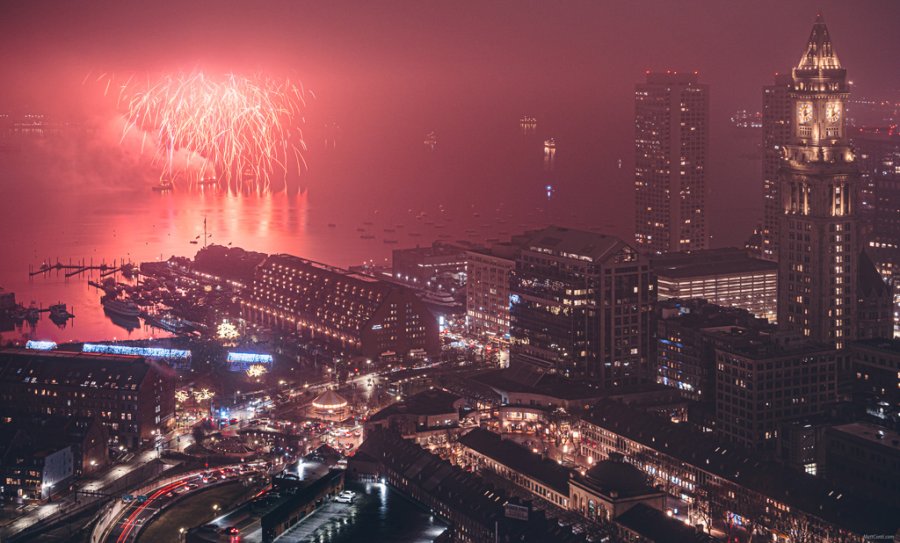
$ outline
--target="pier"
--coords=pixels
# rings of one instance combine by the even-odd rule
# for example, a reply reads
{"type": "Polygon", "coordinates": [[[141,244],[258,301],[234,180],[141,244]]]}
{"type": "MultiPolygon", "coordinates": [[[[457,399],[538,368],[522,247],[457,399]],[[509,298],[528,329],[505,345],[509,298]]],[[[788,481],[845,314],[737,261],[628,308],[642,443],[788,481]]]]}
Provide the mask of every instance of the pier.
{"type": "Polygon", "coordinates": [[[29,266],[29,277],[48,274],[54,271],[58,272],[63,272],[66,279],[90,271],[100,271],[100,277],[105,277],[109,275],[127,270],[134,269],[134,263],[127,261],[124,258],[120,260],[113,260],[112,264],[108,264],[104,261],[94,265],[92,258],[87,261],[83,259],[79,262],[73,262],[70,260],[68,264],[63,263],[57,259],[54,264],[49,264],[45,262],[36,268],[32,265],[29,266]]]}

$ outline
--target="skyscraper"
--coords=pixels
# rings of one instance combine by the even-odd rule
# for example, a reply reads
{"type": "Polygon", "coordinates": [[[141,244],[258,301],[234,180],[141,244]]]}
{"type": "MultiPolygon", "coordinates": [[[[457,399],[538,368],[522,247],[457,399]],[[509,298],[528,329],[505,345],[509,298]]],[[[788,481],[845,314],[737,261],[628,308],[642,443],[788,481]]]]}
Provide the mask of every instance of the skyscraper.
{"type": "Polygon", "coordinates": [[[779,231],[779,323],[813,340],[835,344],[839,348],[856,336],[859,238],[857,212],[859,185],[859,171],[845,132],[844,106],[849,94],[845,70],[836,55],[825,23],[820,14],[815,22],[802,58],[794,70],[790,95],[794,121],[790,143],[786,147],[781,173],[780,193],[783,209],[779,231]]]}
{"type": "Polygon", "coordinates": [[[650,378],[650,361],[654,359],[654,335],[651,326],[652,308],[656,298],[647,258],[618,238],[594,233],[552,226],[529,234],[517,257],[510,288],[510,364],[516,366],[525,364],[569,376],[587,378],[609,388],[645,382],[650,378]]]}
{"type": "Polygon", "coordinates": [[[763,86],[763,179],[764,213],[760,257],[770,260],[777,260],[778,250],[778,228],[783,210],[779,193],[779,177],[785,146],[791,141],[791,124],[792,114],[790,92],[792,84],[791,74],[776,74],[774,84],[763,86]]]}
{"type": "Polygon", "coordinates": [[[640,250],[655,253],[706,249],[708,240],[705,211],[706,169],[708,150],[709,91],[707,85],[699,83],[698,74],[660,73],[647,73],[646,82],[635,86],[635,201],[636,205],[635,240],[640,250]]]}

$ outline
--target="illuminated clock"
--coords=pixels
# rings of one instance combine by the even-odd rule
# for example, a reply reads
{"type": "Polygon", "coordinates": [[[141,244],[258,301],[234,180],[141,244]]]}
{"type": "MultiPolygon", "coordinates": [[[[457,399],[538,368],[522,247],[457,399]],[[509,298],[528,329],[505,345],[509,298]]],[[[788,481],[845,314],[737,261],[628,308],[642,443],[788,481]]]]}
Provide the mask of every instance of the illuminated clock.
{"type": "Polygon", "coordinates": [[[809,124],[812,120],[813,113],[812,104],[808,102],[802,102],[798,104],[797,112],[798,120],[799,124],[809,124]]]}
{"type": "Polygon", "coordinates": [[[841,113],[841,108],[840,103],[836,102],[831,102],[827,104],[826,111],[826,118],[828,122],[833,124],[839,122],[841,113]]]}

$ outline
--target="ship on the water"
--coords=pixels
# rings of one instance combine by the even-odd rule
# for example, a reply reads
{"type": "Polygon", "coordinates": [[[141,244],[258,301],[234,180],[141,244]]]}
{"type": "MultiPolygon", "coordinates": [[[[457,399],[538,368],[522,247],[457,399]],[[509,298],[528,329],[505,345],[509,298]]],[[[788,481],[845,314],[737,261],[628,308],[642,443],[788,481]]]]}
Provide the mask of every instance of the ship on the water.
{"type": "Polygon", "coordinates": [[[155,315],[147,313],[141,315],[144,319],[145,323],[160,329],[176,334],[189,332],[193,330],[192,323],[173,315],[165,313],[155,315]]]}
{"type": "Polygon", "coordinates": [[[104,296],[101,300],[101,303],[106,311],[112,314],[122,317],[134,319],[138,318],[140,314],[140,309],[133,301],[116,298],[108,296],[104,296]]]}

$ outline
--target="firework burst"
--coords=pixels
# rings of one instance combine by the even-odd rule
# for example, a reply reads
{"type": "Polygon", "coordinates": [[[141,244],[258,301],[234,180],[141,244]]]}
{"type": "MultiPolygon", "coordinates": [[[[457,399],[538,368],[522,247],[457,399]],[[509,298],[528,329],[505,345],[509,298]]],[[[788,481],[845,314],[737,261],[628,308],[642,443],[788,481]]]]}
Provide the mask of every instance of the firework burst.
{"type": "Polygon", "coordinates": [[[133,78],[120,87],[119,104],[124,112],[126,120],[123,136],[133,129],[140,129],[145,138],[153,139],[155,150],[154,163],[161,166],[161,178],[173,183],[205,184],[214,178],[219,186],[237,192],[268,193],[278,186],[272,182],[280,179],[285,187],[289,174],[302,172],[306,167],[303,155],[306,147],[300,127],[303,122],[302,111],[306,105],[304,88],[288,80],[278,80],[266,77],[246,77],[230,74],[217,79],[200,72],[169,75],[143,86],[136,85],[133,78]],[[176,156],[186,152],[191,160],[177,160],[176,156]]]}

